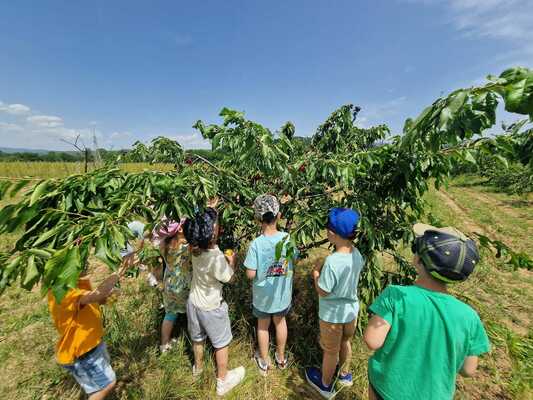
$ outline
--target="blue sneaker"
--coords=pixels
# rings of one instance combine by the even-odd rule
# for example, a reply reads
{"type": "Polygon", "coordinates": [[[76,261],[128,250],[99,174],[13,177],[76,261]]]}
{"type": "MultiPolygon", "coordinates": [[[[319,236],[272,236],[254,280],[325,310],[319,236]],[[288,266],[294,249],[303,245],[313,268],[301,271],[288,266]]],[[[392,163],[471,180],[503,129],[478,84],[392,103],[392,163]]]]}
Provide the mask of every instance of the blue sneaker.
{"type": "Polygon", "coordinates": [[[353,381],[352,374],[350,373],[345,374],[339,373],[338,378],[338,382],[340,385],[348,387],[353,385],[353,381]]]}
{"type": "Polygon", "coordinates": [[[330,399],[334,397],[335,391],[332,384],[325,386],[322,382],[322,375],[321,370],[315,367],[309,367],[305,371],[306,378],[308,382],[322,397],[326,399],[330,399]]]}

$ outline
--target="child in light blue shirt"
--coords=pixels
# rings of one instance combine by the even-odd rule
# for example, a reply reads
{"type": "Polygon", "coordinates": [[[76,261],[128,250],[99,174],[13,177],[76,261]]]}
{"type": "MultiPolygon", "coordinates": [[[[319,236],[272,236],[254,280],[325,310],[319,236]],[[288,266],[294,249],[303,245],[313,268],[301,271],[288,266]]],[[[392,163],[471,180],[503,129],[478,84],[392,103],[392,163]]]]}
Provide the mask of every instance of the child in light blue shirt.
{"type": "Polygon", "coordinates": [[[276,247],[278,243],[287,239],[288,233],[277,231],[277,223],[280,218],[280,206],[278,200],[273,195],[261,195],[254,201],[254,210],[257,220],[261,222],[262,234],[253,241],[248,250],[244,264],[246,268],[247,277],[253,281],[253,314],[258,320],[257,332],[259,349],[255,354],[255,358],[260,371],[265,376],[270,364],[268,351],[269,341],[269,327],[272,319],[276,329],[276,345],[275,360],[279,368],[283,369],[287,367],[287,358],[285,354],[285,349],[287,338],[287,327],[285,317],[290,310],[292,295],[293,267],[293,260],[285,258],[287,248],[283,247],[280,259],[276,259],[276,247]]]}
{"type": "Polygon", "coordinates": [[[352,386],[352,375],[349,371],[351,356],[351,339],[355,332],[359,305],[357,291],[359,277],[364,264],[364,260],[361,253],[352,245],[360,215],[352,209],[340,208],[335,208],[329,211],[327,227],[327,234],[329,242],[335,246],[335,252],[327,257],[323,265],[319,262],[312,272],[315,287],[319,297],[319,309],[320,343],[323,353],[322,370],[314,367],[306,369],[306,379],[324,398],[332,398],[335,394],[333,383],[333,378],[338,361],[339,365],[338,383],[347,386],[352,386]]]}

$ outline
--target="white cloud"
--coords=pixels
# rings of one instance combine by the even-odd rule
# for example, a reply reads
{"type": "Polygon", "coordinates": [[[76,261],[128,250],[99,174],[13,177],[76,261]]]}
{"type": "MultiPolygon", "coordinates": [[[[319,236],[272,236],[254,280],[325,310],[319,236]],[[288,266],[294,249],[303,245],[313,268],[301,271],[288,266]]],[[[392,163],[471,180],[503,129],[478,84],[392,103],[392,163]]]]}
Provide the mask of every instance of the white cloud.
{"type": "Polygon", "coordinates": [[[16,124],[3,122],[0,122],[0,132],[4,131],[9,132],[20,132],[24,130],[25,129],[21,126],[16,124]]]}
{"type": "Polygon", "coordinates": [[[531,33],[533,30],[533,3],[529,0],[450,0],[450,4],[454,13],[456,27],[468,34],[481,37],[489,37],[498,39],[519,40],[531,41],[531,33]]]}
{"type": "Polygon", "coordinates": [[[207,148],[211,148],[211,145],[209,141],[204,139],[200,134],[195,132],[191,134],[179,135],[175,138],[183,147],[188,149],[207,148]]]}
{"type": "Polygon", "coordinates": [[[62,118],[56,116],[38,115],[27,117],[27,121],[33,125],[43,128],[55,128],[63,126],[63,122],[62,118]]]}
{"type": "Polygon", "coordinates": [[[16,103],[12,104],[3,104],[5,103],[0,102],[0,112],[4,112],[13,115],[24,115],[30,113],[31,109],[28,106],[21,104],[16,103]]]}
{"type": "MultiPolygon", "coordinates": [[[[38,148],[56,150],[73,150],[72,144],[78,139],[77,146],[90,148],[94,146],[93,134],[96,138],[96,146],[114,149],[129,148],[137,140],[146,141],[159,135],[135,134],[126,130],[122,131],[116,130],[106,134],[97,128],[98,121],[89,121],[84,128],[77,128],[66,125],[62,117],[54,115],[46,115],[38,113],[32,113],[30,108],[21,104],[7,104],[0,102],[0,111],[10,113],[6,120],[0,122],[0,136],[2,145],[7,147],[38,148]]],[[[210,148],[210,144],[198,132],[162,135],[178,141],[185,148],[210,148]]]]}
{"type": "Polygon", "coordinates": [[[489,61],[499,66],[520,65],[528,65],[533,63],[533,1],[529,0],[404,0],[413,3],[420,3],[431,6],[439,5],[444,7],[449,21],[453,26],[467,38],[476,38],[497,40],[506,42],[509,46],[509,50],[499,55],[494,59],[489,61]]]}

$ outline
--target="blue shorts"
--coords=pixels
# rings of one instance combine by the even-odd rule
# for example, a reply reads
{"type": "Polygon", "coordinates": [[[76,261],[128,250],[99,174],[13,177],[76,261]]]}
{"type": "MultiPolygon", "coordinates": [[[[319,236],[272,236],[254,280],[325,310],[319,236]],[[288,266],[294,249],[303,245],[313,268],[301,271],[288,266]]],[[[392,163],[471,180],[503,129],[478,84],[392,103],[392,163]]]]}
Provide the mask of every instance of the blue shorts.
{"type": "Polygon", "coordinates": [[[266,313],[259,310],[253,306],[252,312],[255,317],[259,319],[267,319],[271,317],[284,317],[289,313],[291,306],[290,304],[287,308],[281,311],[272,313],[266,313]]]}
{"type": "Polygon", "coordinates": [[[102,390],[116,380],[116,376],[110,364],[110,358],[105,343],[102,341],[99,345],[92,350],[78,358],[73,364],[61,365],[64,369],[68,370],[85,392],[87,394],[91,394],[102,390]]]}

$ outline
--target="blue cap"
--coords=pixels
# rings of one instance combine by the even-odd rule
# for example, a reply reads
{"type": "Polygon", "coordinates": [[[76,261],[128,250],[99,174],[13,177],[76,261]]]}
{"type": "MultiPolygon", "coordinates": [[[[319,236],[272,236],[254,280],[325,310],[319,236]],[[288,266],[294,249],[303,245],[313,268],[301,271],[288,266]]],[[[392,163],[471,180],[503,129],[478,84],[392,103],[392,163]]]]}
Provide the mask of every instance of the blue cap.
{"type": "Polygon", "coordinates": [[[355,233],[360,217],[359,213],[353,209],[345,208],[334,208],[329,211],[328,217],[327,228],[331,230],[343,238],[347,239],[351,239],[355,233]]]}

